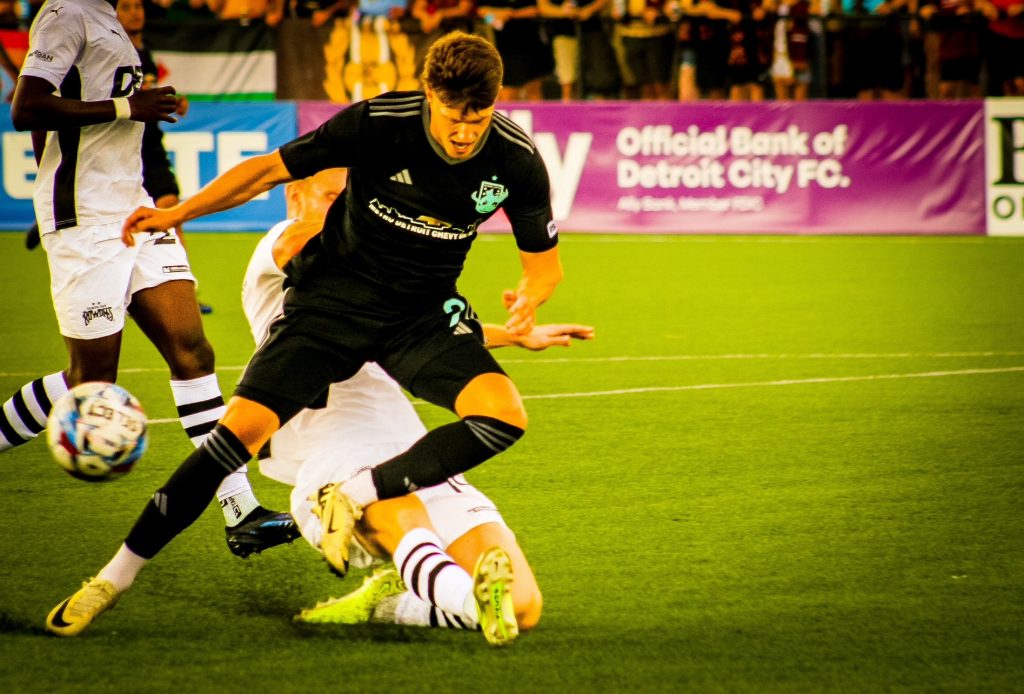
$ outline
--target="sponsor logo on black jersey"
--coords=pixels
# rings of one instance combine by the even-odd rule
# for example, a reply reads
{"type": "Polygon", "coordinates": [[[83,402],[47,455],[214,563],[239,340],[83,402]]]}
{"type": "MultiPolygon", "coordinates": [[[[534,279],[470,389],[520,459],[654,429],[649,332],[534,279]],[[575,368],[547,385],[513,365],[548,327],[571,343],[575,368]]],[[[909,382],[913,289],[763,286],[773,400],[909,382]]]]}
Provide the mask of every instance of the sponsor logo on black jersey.
{"type": "Polygon", "coordinates": [[[508,191],[504,186],[496,182],[492,182],[482,181],[478,191],[471,194],[471,197],[476,204],[476,211],[483,214],[489,213],[495,211],[508,196],[508,191]]]}
{"type": "Polygon", "coordinates": [[[554,238],[557,234],[557,226],[555,220],[550,220],[547,226],[547,231],[549,238],[554,238]]]}
{"type": "Polygon", "coordinates": [[[369,204],[370,211],[376,216],[394,227],[424,236],[442,240],[461,240],[474,237],[476,233],[476,222],[466,229],[456,228],[449,222],[425,215],[420,215],[415,218],[401,213],[393,208],[382,203],[375,197],[369,204]]]}
{"type": "Polygon", "coordinates": [[[111,307],[103,305],[98,302],[95,302],[82,312],[82,317],[85,325],[87,326],[94,320],[100,318],[105,318],[112,323],[114,319],[111,307]]]}

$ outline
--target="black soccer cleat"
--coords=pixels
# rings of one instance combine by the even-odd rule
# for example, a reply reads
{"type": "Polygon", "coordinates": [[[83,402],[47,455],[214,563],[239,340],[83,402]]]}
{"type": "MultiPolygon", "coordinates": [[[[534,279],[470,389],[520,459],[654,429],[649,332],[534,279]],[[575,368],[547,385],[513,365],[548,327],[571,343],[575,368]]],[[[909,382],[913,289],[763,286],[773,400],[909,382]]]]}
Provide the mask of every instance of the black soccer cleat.
{"type": "Polygon", "coordinates": [[[232,553],[243,559],[251,555],[279,545],[290,543],[300,537],[300,532],[294,519],[290,514],[271,511],[260,506],[255,509],[238,525],[225,528],[227,545],[232,553]]]}

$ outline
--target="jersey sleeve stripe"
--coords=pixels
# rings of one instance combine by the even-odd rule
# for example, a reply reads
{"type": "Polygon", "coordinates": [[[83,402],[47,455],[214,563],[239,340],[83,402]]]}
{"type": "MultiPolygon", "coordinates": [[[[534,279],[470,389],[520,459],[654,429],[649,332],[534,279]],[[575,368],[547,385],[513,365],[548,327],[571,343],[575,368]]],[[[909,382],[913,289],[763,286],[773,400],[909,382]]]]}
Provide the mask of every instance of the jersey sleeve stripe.
{"type": "Polygon", "coordinates": [[[532,142],[521,129],[502,117],[498,114],[496,114],[493,122],[495,131],[500,135],[511,142],[527,149],[530,153],[534,153],[534,146],[532,142]]]}

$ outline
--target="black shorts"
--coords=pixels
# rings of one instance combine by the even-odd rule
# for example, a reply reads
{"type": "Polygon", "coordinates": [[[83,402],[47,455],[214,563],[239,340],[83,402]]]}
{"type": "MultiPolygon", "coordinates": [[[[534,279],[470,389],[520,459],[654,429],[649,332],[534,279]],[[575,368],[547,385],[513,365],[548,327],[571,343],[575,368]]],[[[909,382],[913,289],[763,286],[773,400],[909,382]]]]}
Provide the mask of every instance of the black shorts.
{"type": "Polygon", "coordinates": [[[273,325],[269,336],[252,357],[235,391],[238,395],[262,404],[275,412],[283,424],[305,407],[317,402],[330,384],[351,378],[367,361],[375,361],[393,378],[413,395],[453,411],[455,400],[469,381],[484,373],[505,373],[484,346],[481,326],[467,300],[455,292],[420,311],[394,314],[384,318],[354,306],[332,305],[319,309],[295,299],[296,290],[291,290],[286,298],[284,316],[273,325]]]}

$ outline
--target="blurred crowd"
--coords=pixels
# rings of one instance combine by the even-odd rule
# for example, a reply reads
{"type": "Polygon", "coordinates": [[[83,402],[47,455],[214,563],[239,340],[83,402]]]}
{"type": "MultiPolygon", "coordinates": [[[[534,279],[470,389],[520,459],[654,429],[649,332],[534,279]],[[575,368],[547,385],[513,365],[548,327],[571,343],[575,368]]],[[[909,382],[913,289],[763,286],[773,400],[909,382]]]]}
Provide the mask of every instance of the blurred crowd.
{"type": "MultiPolygon", "coordinates": [[[[910,98],[976,98],[986,96],[1024,96],[1024,0],[145,0],[150,25],[198,21],[262,22],[273,28],[284,22],[302,21],[318,28],[341,17],[372,24],[378,31],[407,33],[420,63],[431,42],[448,31],[459,28],[484,35],[494,42],[506,63],[502,100],[647,99],[667,100],[726,99],[738,101],[821,98],[893,99],[910,98]]],[[[0,26],[25,28],[43,1],[0,2],[0,26]]]]}

